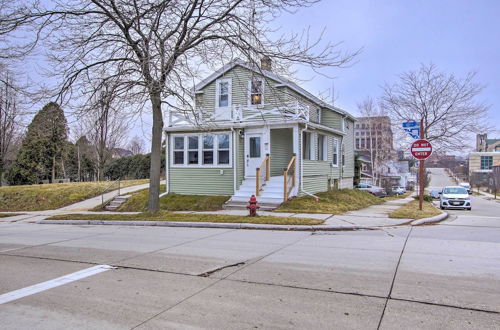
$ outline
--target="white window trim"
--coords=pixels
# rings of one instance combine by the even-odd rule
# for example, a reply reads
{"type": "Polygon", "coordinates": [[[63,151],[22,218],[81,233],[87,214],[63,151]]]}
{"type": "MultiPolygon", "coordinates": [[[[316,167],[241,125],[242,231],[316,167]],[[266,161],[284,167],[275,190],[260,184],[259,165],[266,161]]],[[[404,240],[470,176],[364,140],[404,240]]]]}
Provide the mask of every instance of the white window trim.
{"type": "Polygon", "coordinates": [[[318,145],[317,149],[318,155],[318,160],[321,161],[328,161],[328,140],[329,136],[327,135],[318,133],[317,136],[318,145]],[[324,158],[320,159],[319,154],[319,136],[323,136],[323,146],[322,144],[323,152],[323,157],[324,158]]]}
{"type": "Polygon", "coordinates": [[[247,105],[251,107],[261,107],[265,105],[265,80],[262,78],[256,78],[248,81],[248,86],[247,101],[247,105]],[[262,93],[261,104],[252,104],[251,101],[251,96],[252,92],[251,85],[253,80],[260,81],[262,82],[262,93]]]}
{"type": "Polygon", "coordinates": [[[231,108],[232,106],[232,79],[230,78],[222,78],[216,80],[216,89],[215,108],[218,109],[224,109],[231,108]],[[224,82],[228,82],[228,106],[222,107],[219,106],[219,102],[220,90],[219,85],[224,82]]]}
{"type": "Polygon", "coordinates": [[[206,133],[200,133],[178,134],[172,134],[170,140],[170,150],[169,155],[171,168],[232,168],[233,164],[232,160],[233,152],[232,135],[230,131],[220,131],[222,132],[206,133]],[[219,151],[217,135],[229,135],[229,164],[222,164],[218,165],[218,151],[219,151]],[[214,136],[213,156],[214,164],[207,165],[203,165],[203,135],[210,135],[214,136]],[[198,164],[188,164],[188,136],[198,136],[198,164]],[[184,164],[174,164],[173,156],[174,148],[174,143],[175,137],[184,137],[184,164]]]}
{"type": "Polygon", "coordinates": [[[337,138],[333,138],[332,150],[332,167],[339,167],[339,160],[340,150],[339,141],[337,138]],[[334,155],[337,154],[336,164],[335,162],[334,164],[334,155]],[[335,154],[335,146],[337,150],[337,151],[335,154]]]}

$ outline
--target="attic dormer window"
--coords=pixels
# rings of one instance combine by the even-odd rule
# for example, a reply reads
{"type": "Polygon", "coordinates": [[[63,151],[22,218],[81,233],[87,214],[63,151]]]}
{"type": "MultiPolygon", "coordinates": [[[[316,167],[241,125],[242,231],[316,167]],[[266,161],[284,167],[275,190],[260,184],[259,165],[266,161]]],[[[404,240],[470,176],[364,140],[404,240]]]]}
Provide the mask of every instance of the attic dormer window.
{"type": "Polygon", "coordinates": [[[263,100],[264,82],[262,79],[253,79],[250,83],[250,104],[253,105],[259,105],[263,104],[263,100]]]}

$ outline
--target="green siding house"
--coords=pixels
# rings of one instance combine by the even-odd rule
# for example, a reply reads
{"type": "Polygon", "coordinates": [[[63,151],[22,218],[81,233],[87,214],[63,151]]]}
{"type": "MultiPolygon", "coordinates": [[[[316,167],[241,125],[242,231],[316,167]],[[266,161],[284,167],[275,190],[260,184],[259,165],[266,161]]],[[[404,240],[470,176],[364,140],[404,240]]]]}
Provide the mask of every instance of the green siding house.
{"type": "Polygon", "coordinates": [[[354,172],[354,117],[345,111],[327,104],[292,82],[274,73],[269,59],[264,59],[260,68],[236,60],[223,67],[194,87],[196,107],[195,112],[183,112],[169,109],[166,122],[167,193],[211,195],[231,195],[227,207],[242,207],[252,194],[257,195],[259,203],[270,208],[275,207],[292,196],[309,195],[335,188],[352,188],[354,172]]]}

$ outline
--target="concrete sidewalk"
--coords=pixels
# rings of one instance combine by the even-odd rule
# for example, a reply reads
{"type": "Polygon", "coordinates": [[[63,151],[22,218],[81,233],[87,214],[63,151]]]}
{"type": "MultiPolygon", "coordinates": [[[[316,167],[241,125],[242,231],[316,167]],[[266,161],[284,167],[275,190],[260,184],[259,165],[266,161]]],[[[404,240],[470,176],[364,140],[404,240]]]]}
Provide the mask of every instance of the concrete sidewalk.
{"type": "MultiPolygon", "coordinates": [[[[101,195],[70,205],[60,208],[54,211],[72,212],[71,213],[91,210],[96,207],[101,205],[103,199],[105,202],[117,196],[118,196],[118,190],[114,190],[102,195],[101,195]]],[[[149,188],[149,183],[146,184],[131,186],[119,189],[121,195],[130,193],[138,191],[144,189],[149,188]]],[[[167,182],[163,181],[159,184],[164,184],[167,182]]]]}

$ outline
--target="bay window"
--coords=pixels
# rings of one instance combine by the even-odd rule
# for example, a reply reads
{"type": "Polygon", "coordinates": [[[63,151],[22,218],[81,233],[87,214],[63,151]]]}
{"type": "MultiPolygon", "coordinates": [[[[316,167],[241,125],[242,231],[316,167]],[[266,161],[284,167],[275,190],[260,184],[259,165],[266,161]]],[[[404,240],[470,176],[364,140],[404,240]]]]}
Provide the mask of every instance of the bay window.
{"type": "Polygon", "coordinates": [[[171,162],[173,167],[231,167],[231,138],[229,133],[220,133],[218,134],[199,134],[173,135],[171,146],[171,162]]]}

